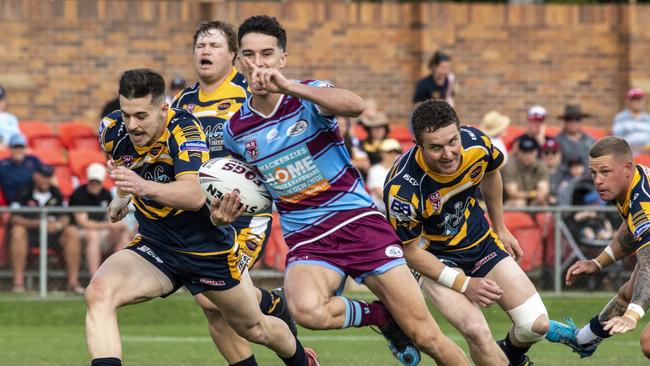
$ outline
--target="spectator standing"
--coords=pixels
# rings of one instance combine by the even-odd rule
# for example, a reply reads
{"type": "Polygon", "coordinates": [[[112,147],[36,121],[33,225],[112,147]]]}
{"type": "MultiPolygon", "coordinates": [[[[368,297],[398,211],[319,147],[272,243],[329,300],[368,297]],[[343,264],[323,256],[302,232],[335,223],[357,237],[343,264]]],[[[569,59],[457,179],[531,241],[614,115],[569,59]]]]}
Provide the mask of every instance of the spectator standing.
{"type": "Polygon", "coordinates": [[[36,156],[26,155],[26,138],[21,134],[15,134],[9,139],[10,157],[0,161],[0,182],[6,202],[10,203],[16,200],[18,191],[23,187],[31,185],[34,171],[41,167],[41,162],[36,156]]]}
{"type": "Polygon", "coordinates": [[[582,120],[591,116],[587,113],[583,113],[580,104],[569,104],[565,106],[564,114],[557,117],[564,121],[564,126],[562,132],[555,137],[559,144],[562,155],[562,165],[568,168],[568,162],[578,158],[582,160],[587,170],[588,154],[591,147],[595,142],[595,139],[587,134],[582,129],[582,120]]]}
{"type": "MultiPolygon", "coordinates": [[[[130,231],[128,225],[123,221],[113,223],[109,222],[106,212],[97,213],[75,212],[73,215],[74,221],[80,229],[80,237],[85,239],[85,246],[87,268],[92,278],[102,262],[102,247],[111,252],[123,249],[130,242],[130,231]]],[[[103,187],[107,172],[105,166],[99,163],[92,163],[87,166],[86,173],[89,183],[79,186],[70,197],[70,206],[94,206],[107,208],[113,197],[111,193],[103,187]]]]}
{"type": "Polygon", "coordinates": [[[387,138],[389,131],[389,122],[385,114],[380,112],[369,115],[360,120],[364,127],[367,133],[367,137],[361,144],[362,149],[368,156],[371,166],[381,162],[381,157],[379,153],[379,147],[382,141],[387,138]]]}
{"type": "Polygon", "coordinates": [[[7,105],[7,93],[4,87],[0,86],[0,147],[4,148],[8,145],[11,137],[15,134],[20,134],[19,126],[19,122],[16,116],[6,111],[7,105]]]}
{"type": "MultiPolygon", "coordinates": [[[[24,273],[29,252],[29,248],[39,248],[39,236],[40,218],[38,213],[14,214],[11,219],[10,248],[13,273],[13,292],[24,292],[24,273]]],[[[68,276],[68,290],[81,295],[84,289],[79,285],[80,244],[78,228],[70,223],[70,216],[66,214],[49,214],[47,224],[48,246],[62,249],[68,276]]],[[[52,177],[54,170],[50,165],[41,165],[33,172],[33,183],[22,187],[11,204],[11,208],[30,207],[59,207],[64,205],[64,200],[58,188],[52,185],[52,177]]]]}
{"type": "Polygon", "coordinates": [[[491,138],[492,144],[500,150],[504,157],[504,161],[507,162],[508,156],[508,151],[501,137],[502,133],[507,129],[511,122],[510,118],[493,110],[485,114],[480,125],[480,129],[491,138]]]}
{"type": "Polygon", "coordinates": [[[615,136],[622,137],[627,141],[635,155],[637,154],[650,152],[650,115],[645,110],[645,91],[639,88],[632,88],[627,93],[626,103],[627,107],[616,115],[613,122],[612,131],[615,136]]]}
{"type": "Polygon", "coordinates": [[[549,204],[556,204],[558,191],[561,183],[566,177],[567,173],[561,164],[561,153],[558,141],[551,137],[546,140],[546,141],[541,150],[542,154],[542,160],[546,166],[549,179],[549,204]]]}
{"type": "Polygon", "coordinates": [[[538,159],[539,153],[539,148],[537,142],[533,139],[526,136],[519,140],[519,149],[511,155],[511,158],[506,165],[503,172],[504,187],[506,195],[505,205],[520,207],[532,204],[535,205],[543,205],[548,204],[549,185],[548,178],[548,173],[545,164],[538,159]]]}
{"type": "Polygon", "coordinates": [[[396,139],[388,138],[382,141],[379,147],[379,152],[381,157],[381,161],[370,168],[368,174],[367,183],[367,187],[375,204],[382,213],[386,213],[385,205],[383,201],[383,197],[384,183],[390,169],[403,152],[400,144],[396,139]]]}
{"type": "Polygon", "coordinates": [[[418,81],[413,98],[413,103],[418,103],[430,99],[444,99],[454,108],[454,100],[456,84],[455,76],[451,71],[451,57],[445,54],[440,51],[436,51],[432,56],[428,65],[431,74],[418,81]]]}
{"type": "Polygon", "coordinates": [[[527,114],[527,121],[525,133],[517,137],[512,150],[516,150],[518,146],[520,139],[527,137],[533,139],[537,146],[539,152],[550,137],[546,135],[546,129],[545,122],[547,115],[547,111],[543,106],[535,105],[530,108],[527,114]]]}

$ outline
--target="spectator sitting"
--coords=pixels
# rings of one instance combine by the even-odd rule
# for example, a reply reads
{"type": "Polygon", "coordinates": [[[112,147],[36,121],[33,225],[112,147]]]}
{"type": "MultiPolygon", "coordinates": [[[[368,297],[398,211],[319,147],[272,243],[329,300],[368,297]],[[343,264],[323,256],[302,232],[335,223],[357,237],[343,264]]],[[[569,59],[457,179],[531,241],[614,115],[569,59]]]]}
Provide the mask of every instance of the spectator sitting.
{"type": "Polygon", "coordinates": [[[511,122],[510,118],[495,111],[490,111],[485,114],[480,125],[480,129],[490,137],[493,145],[501,151],[504,157],[504,161],[507,162],[508,156],[508,151],[501,137],[501,135],[510,124],[511,122]]]}
{"type": "MultiPolygon", "coordinates": [[[[39,248],[39,233],[40,221],[38,213],[12,214],[11,223],[10,246],[13,274],[13,292],[24,292],[24,272],[30,248],[39,248]]],[[[70,216],[66,214],[50,214],[47,218],[48,247],[57,245],[63,250],[63,255],[67,267],[68,281],[68,289],[78,294],[83,294],[83,288],[79,285],[80,244],[78,228],[70,223],[70,216]]],[[[46,165],[41,165],[33,172],[33,184],[24,185],[11,204],[11,208],[28,207],[58,207],[64,205],[63,197],[58,189],[52,183],[53,167],[46,165]]]]}
{"type": "Polygon", "coordinates": [[[396,139],[388,138],[382,141],[379,148],[381,159],[380,163],[373,165],[368,172],[367,187],[375,204],[382,213],[387,213],[383,201],[383,193],[384,183],[390,169],[403,152],[400,144],[396,139]]]}
{"type": "Polygon", "coordinates": [[[627,108],[616,115],[614,119],[612,130],[614,135],[624,138],[630,146],[635,154],[646,153],[650,152],[650,115],[644,110],[645,94],[643,90],[639,88],[632,88],[627,93],[627,108]]]}
{"type": "Polygon", "coordinates": [[[6,202],[12,202],[16,200],[16,195],[21,188],[32,184],[33,172],[41,166],[41,162],[36,156],[26,155],[26,138],[21,134],[15,134],[9,139],[10,157],[0,161],[0,182],[6,202]]]}
{"type": "Polygon", "coordinates": [[[582,120],[591,116],[582,112],[581,106],[578,104],[571,105],[566,105],[564,114],[557,117],[564,120],[564,126],[562,132],[555,137],[559,144],[562,155],[562,165],[568,167],[569,160],[579,158],[583,161],[586,170],[587,166],[588,158],[588,154],[591,147],[595,142],[594,138],[585,133],[582,129],[582,120]]]}
{"type": "Polygon", "coordinates": [[[380,162],[381,158],[379,152],[379,146],[383,140],[387,138],[389,131],[389,123],[385,114],[381,112],[376,112],[378,113],[371,114],[361,120],[361,122],[367,132],[367,137],[361,144],[362,149],[368,156],[371,166],[380,162]]]}
{"type": "Polygon", "coordinates": [[[541,148],[550,137],[546,135],[546,127],[544,123],[547,115],[547,112],[545,108],[539,105],[535,105],[528,110],[527,117],[527,121],[525,133],[517,137],[511,150],[517,150],[520,139],[526,137],[533,139],[541,152],[541,148]]]}
{"type": "Polygon", "coordinates": [[[542,159],[546,166],[548,177],[549,175],[549,203],[553,204],[557,204],[557,196],[559,187],[561,183],[566,177],[567,173],[561,164],[561,154],[558,142],[550,136],[546,141],[541,150],[542,152],[542,159]]]}
{"type": "Polygon", "coordinates": [[[178,94],[186,88],[186,81],[184,78],[180,77],[176,77],[174,78],[173,78],[170,84],[169,90],[169,94],[164,98],[166,98],[166,102],[171,106],[172,102],[177,95],[178,94]]]}
{"type": "Polygon", "coordinates": [[[370,165],[367,154],[361,149],[359,140],[355,134],[354,129],[352,129],[351,121],[349,117],[341,116],[337,116],[336,119],[338,124],[339,132],[344,143],[347,151],[355,168],[365,177],[367,175],[370,165]]]}
{"type": "Polygon", "coordinates": [[[563,175],[558,187],[558,197],[560,197],[561,201],[571,205],[572,197],[574,184],[585,177],[585,168],[583,160],[577,157],[573,157],[568,161],[563,175]]]}
{"type": "Polygon", "coordinates": [[[6,111],[7,101],[7,94],[5,89],[0,85],[0,148],[5,148],[8,146],[10,138],[15,134],[20,134],[19,124],[18,120],[16,116],[6,111]]]}
{"type": "Polygon", "coordinates": [[[430,99],[445,99],[453,108],[454,104],[455,89],[456,87],[455,76],[451,71],[451,57],[437,50],[432,56],[428,65],[431,74],[418,81],[413,98],[413,103],[418,103],[430,99]]]}
{"type": "MultiPolygon", "coordinates": [[[[130,242],[130,231],[124,220],[114,224],[110,223],[105,212],[99,213],[75,212],[73,216],[74,221],[81,230],[80,237],[85,238],[87,268],[92,278],[101,264],[102,254],[102,243],[107,251],[113,252],[124,248],[130,242]]],[[[88,183],[80,186],[74,191],[70,199],[70,206],[94,206],[107,208],[113,197],[111,193],[102,186],[107,174],[105,166],[99,163],[91,163],[87,168],[88,183]]]]}
{"type": "Polygon", "coordinates": [[[536,205],[544,205],[548,203],[549,186],[547,170],[545,164],[538,159],[539,149],[536,141],[528,136],[520,138],[518,150],[512,154],[504,169],[503,173],[504,187],[506,195],[505,205],[521,207],[531,204],[536,205]]]}

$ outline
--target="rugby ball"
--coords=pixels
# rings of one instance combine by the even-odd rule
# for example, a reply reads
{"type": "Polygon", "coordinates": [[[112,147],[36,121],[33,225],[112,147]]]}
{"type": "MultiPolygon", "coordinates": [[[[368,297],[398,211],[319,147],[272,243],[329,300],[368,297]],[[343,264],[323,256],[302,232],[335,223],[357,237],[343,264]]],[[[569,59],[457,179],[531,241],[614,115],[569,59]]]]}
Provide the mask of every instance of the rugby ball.
{"type": "Polygon", "coordinates": [[[270,194],[264,185],[262,179],[252,167],[245,163],[236,159],[230,158],[215,158],[203,163],[199,170],[198,176],[200,185],[209,203],[212,202],[213,197],[217,197],[221,198],[224,194],[233,191],[237,191],[240,197],[241,203],[244,207],[244,211],[242,215],[247,216],[254,215],[264,211],[272,205],[272,199],[270,194]]]}

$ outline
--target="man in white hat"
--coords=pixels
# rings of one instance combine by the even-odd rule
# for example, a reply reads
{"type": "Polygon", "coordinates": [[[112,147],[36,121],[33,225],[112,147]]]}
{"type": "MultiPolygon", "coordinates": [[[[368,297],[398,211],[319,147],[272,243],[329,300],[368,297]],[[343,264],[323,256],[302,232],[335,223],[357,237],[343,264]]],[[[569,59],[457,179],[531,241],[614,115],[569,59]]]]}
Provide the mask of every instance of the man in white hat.
{"type": "Polygon", "coordinates": [[[493,110],[486,113],[483,118],[480,127],[483,132],[491,138],[492,144],[500,150],[504,157],[504,161],[507,161],[508,153],[506,146],[501,137],[504,131],[507,129],[511,122],[510,118],[494,110],[493,110]]]}
{"type": "MultiPolygon", "coordinates": [[[[112,252],[124,248],[129,242],[132,235],[127,224],[123,221],[111,224],[105,212],[99,213],[77,212],[72,217],[81,230],[81,237],[85,239],[86,246],[85,250],[87,267],[91,277],[95,274],[101,263],[103,252],[112,252]]],[[[70,206],[95,206],[107,208],[113,197],[111,193],[103,187],[107,172],[105,166],[99,163],[90,163],[86,169],[87,183],[78,187],[73,193],[70,199],[70,206]]]]}
{"type": "Polygon", "coordinates": [[[385,138],[379,145],[379,152],[382,160],[378,163],[373,165],[369,170],[367,180],[367,187],[375,204],[382,213],[386,213],[386,209],[383,200],[383,194],[384,182],[388,174],[390,169],[398,158],[401,156],[402,152],[401,144],[396,140],[391,138],[385,138]]]}
{"type": "Polygon", "coordinates": [[[528,137],[533,139],[537,145],[537,149],[541,149],[544,145],[549,137],[546,134],[546,129],[545,122],[547,115],[547,111],[542,105],[535,105],[530,108],[527,114],[527,119],[526,132],[517,138],[514,147],[512,148],[517,149],[522,138],[528,137]]]}

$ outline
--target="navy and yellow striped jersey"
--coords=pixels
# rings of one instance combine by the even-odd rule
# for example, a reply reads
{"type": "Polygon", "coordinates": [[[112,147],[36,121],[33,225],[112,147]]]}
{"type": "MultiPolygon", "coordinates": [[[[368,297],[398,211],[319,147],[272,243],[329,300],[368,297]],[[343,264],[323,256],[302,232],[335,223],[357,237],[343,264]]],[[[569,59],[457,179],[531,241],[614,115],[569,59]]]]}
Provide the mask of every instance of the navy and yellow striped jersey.
{"type": "MultiPolygon", "coordinates": [[[[198,120],[185,110],[176,110],[169,108],[165,130],[156,142],[146,147],[137,147],[130,140],[119,111],[113,112],[103,118],[99,131],[99,137],[102,148],[109,154],[118,166],[124,166],[134,171],[145,179],[161,183],[168,183],[185,174],[196,174],[202,163],[208,160],[208,150],[204,134],[198,120]]],[[[134,197],[133,202],[136,209],[135,215],[139,225],[139,234],[143,237],[180,252],[202,255],[208,255],[229,251],[233,244],[233,229],[229,226],[221,228],[213,226],[209,218],[209,210],[207,206],[198,211],[184,211],[165,206],[155,201],[142,197],[134,197]]]]}
{"type": "Polygon", "coordinates": [[[504,162],[503,154],[494,146],[489,138],[476,128],[463,126],[460,131],[462,147],[461,164],[457,172],[451,175],[442,175],[429,170],[423,159],[421,151],[417,145],[410,150],[397,161],[388,174],[384,187],[384,200],[387,210],[388,219],[402,241],[406,244],[416,242],[422,236],[427,240],[426,249],[433,253],[465,250],[477,245],[492,232],[475,195],[484,174],[499,169],[504,162]]]}
{"type": "Polygon", "coordinates": [[[623,204],[616,203],[619,214],[621,215],[629,230],[633,235],[635,242],[637,251],[650,243],[650,184],[648,180],[650,176],[650,168],[639,164],[636,167],[633,179],[623,204]]]}
{"type": "Polygon", "coordinates": [[[210,154],[210,158],[224,157],[229,155],[223,146],[223,125],[228,120],[239,110],[249,94],[248,87],[245,77],[241,74],[233,67],[231,72],[223,83],[215,90],[209,93],[205,93],[199,86],[199,82],[185,89],[177,95],[172,103],[172,108],[182,109],[186,109],[199,119],[209,144],[210,154]]]}

